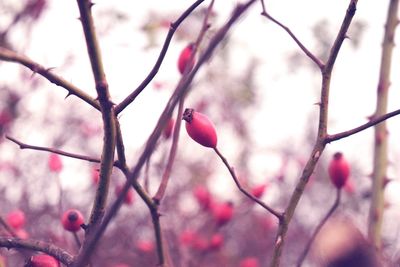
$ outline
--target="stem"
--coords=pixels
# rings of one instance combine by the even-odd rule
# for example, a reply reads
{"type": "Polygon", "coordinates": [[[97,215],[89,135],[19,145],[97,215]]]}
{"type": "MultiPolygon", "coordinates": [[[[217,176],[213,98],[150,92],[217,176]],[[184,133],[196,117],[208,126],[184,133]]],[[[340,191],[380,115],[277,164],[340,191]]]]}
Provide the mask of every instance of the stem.
{"type": "MultiPolygon", "coordinates": [[[[380,251],[382,244],[381,236],[384,208],[384,181],[386,176],[388,161],[388,143],[386,122],[383,122],[375,126],[375,139],[373,159],[372,188],[372,192],[371,203],[369,211],[368,226],[368,238],[378,251],[380,251]]],[[[395,31],[398,21],[397,15],[399,0],[391,0],[388,8],[387,19],[385,29],[381,59],[379,82],[377,90],[377,102],[374,117],[383,115],[387,113],[388,95],[390,80],[390,74],[395,31]]]]}
{"type": "Polygon", "coordinates": [[[282,218],[283,214],[282,214],[277,211],[276,211],[270,207],[262,201],[254,196],[246,190],[243,187],[239,181],[234,171],[234,168],[230,166],[230,165],[226,159],[219,150],[215,147],[214,150],[227,168],[236,185],[241,192],[250,199],[255,202],[268,211],[280,220],[282,218]]]}
{"type": "Polygon", "coordinates": [[[297,266],[297,267],[301,267],[305,258],[307,255],[317,235],[321,229],[325,224],[340,204],[341,193],[341,189],[337,189],[336,192],[336,197],[335,201],[333,205],[325,216],[318,225],[313,233],[306,246],[298,261],[297,266]]]}
{"type": "Polygon", "coordinates": [[[171,41],[173,36],[175,32],[178,28],[181,23],[205,0],[198,0],[190,6],[175,22],[171,23],[171,25],[158,58],[155,64],[152,69],[148,75],[136,89],[119,104],[115,108],[116,115],[124,110],[129,104],[133,102],[136,98],[146,87],[150,83],[157,73],[165,57],[171,41]]]}
{"type": "Polygon", "coordinates": [[[333,44],[326,64],[321,69],[322,80],[321,91],[321,98],[319,106],[319,118],[317,138],[312,152],[299,180],[280,221],[275,243],[270,264],[271,267],[275,267],[279,266],[287,232],[296,208],[304,192],[305,188],[326,145],[328,114],[329,93],[332,70],[341,46],[346,36],[346,34],[356,10],[357,0],[351,0],[349,5],[341,27],[333,44]]]}

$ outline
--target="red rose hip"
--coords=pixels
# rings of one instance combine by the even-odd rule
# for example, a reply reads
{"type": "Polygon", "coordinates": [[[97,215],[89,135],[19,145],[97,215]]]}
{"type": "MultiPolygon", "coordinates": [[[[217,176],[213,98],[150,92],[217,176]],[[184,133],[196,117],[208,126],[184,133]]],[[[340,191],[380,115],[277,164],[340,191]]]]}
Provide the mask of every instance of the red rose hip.
{"type": "Polygon", "coordinates": [[[346,183],[349,177],[350,173],[350,167],[347,161],[344,157],[342,153],[338,152],[336,153],[335,153],[330,163],[329,162],[328,172],[331,180],[334,185],[339,189],[341,189],[346,183]]]}
{"type": "Polygon", "coordinates": [[[186,129],[188,134],[193,140],[202,145],[206,147],[216,148],[217,144],[217,135],[214,124],[208,119],[208,117],[201,113],[197,112],[193,109],[187,108],[183,114],[183,118],[186,122],[186,129]]]}
{"type": "Polygon", "coordinates": [[[65,230],[73,232],[76,232],[80,230],[82,224],[84,224],[84,220],[83,216],[80,211],[79,211],[75,209],[70,209],[65,212],[64,213],[61,220],[62,222],[62,224],[65,230]]]}
{"type": "Polygon", "coordinates": [[[7,222],[14,230],[20,229],[25,225],[25,221],[26,221],[24,212],[20,210],[14,210],[7,214],[7,222]]]}
{"type": "Polygon", "coordinates": [[[60,264],[58,260],[57,260],[53,257],[49,255],[43,254],[38,254],[31,257],[27,266],[32,267],[60,267],[60,264]]]}
{"type": "Polygon", "coordinates": [[[193,59],[192,56],[194,48],[194,44],[191,43],[185,47],[181,52],[178,59],[178,69],[181,74],[183,74],[185,71],[187,67],[188,71],[190,71],[193,67],[195,63],[194,57],[193,59]]]}

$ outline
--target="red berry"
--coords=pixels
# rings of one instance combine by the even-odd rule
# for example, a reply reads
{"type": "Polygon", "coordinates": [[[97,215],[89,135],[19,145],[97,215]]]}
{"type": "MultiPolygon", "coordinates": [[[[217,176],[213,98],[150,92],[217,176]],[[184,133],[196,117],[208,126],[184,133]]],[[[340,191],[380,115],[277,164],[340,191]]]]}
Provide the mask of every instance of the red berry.
{"type": "Polygon", "coordinates": [[[188,69],[189,72],[193,67],[195,63],[195,61],[193,57],[191,61],[191,59],[193,52],[194,48],[194,44],[190,44],[186,46],[181,52],[178,59],[178,69],[181,74],[183,74],[185,71],[187,67],[188,69]]]}
{"type": "Polygon", "coordinates": [[[258,267],[260,266],[259,261],[257,258],[253,257],[248,257],[244,258],[244,259],[240,261],[239,267],[258,267]]]}
{"type": "Polygon", "coordinates": [[[224,238],[222,234],[216,233],[211,238],[209,244],[209,249],[213,250],[217,250],[221,248],[224,242],[224,238]]]}
{"type": "MultiPolygon", "coordinates": [[[[135,198],[134,197],[134,192],[132,188],[129,188],[129,189],[124,199],[124,203],[128,205],[131,205],[133,202],[135,198]]],[[[116,195],[119,196],[123,188],[123,186],[117,186],[115,190],[116,195]]]]}
{"type": "Polygon", "coordinates": [[[182,245],[188,246],[192,244],[197,237],[197,233],[193,231],[189,230],[185,230],[187,231],[182,232],[180,236],[180,241],[182,245]]]}
{"type": "Polygon", "coordinates": [[[7,214],[7,223],[14,229],[18,229],[22,228],[25,224],[25,220],[26,221],[24,212],[20,210],[15,210],[7,214]]]}
{"type": "Polygon", "coordinates": [[[137,242],[136,247],[139,251],[146,253],[149,253],[153,251],[154,249],[154,243],[151,241],[146,240],[142,240],[137,242]]]}
{"type": "Polygon", "coordinates": [[[232,202],[226,202],[222,203],[218,203],[213,205],[213,209],[212,211],[214,219],[215,219],[218,226],[221,226],[225,224],[230,221],[233,215],[233,206],[232,202]]]}
{"type": "Polygon", "coordinates": [[[60,156],[57,154],[51,153],[53,154],[50,154],[48,162],[48,166],[50,170],[50,171],[58,173],[59,172],[62,170],[63,166],[60,156]]]}
{"type": "Polygon", "coordinates": [[[17,237],[21,239],[28,239],[29,237],[29,236],[28,232],[24,229],[19,229],[15,230],[16,237],[17,237]]]}
{"type": "Polygon", "coordinates": [[[31,267],[60,267],[60,264],[58,260],[57,260],[53,257],[49,255],[43,254],[39,254],[35,255],[30,258],[28,266],[31,267]]]}
{"type": "Polygon", "coordinates": [[[168,122],[163,131],[163,134],[166,139],[168,139],[171,135],[173,132],[174,127],[175,123],[175,121],[172,117],[168,122]]]}
{"type": "Polygon", "coordinates": [[[192,139],[202,145],[208,147],[215,148],[217,145],[217,135],[214,124],[203,114],[188,108],[184,111],[183,118],[186,122],[186,128],[187,132],[192,139]]]}
{"type": "Polygon", "coordinates": [[[98,184],[100,177],[100,173],[98,168],[94,167],[92,169],[91,177],[92,175],[91,179],[92,177],[92,181],[94,184],[98,184]]]}
{"type": "Polygon", "coordinates": [[[81,229],[81,225],[84,224],[84,220],[83,216],[80,211],[79,211],[75,209],[70,209],[66,211],[65,211],[61,219],[62,224],[65,230],[73,232],[76,232],[80,230],[81,229]]]}
{"type": "Polygon", "coordinates": [[[348,163],[344,157],[342,153],[338,152],[336,153],[335,153],[330,163],[329,164],[328,170],[330,178],[333,184],[339,189],[343,187],[345,185],[350,173],[350,167],[348,163]]]}
{"type": "Polygon", "coordinates": [[[209,209],[211,205],[212,199],[212,197],[209,191],[205,186],[199,185],[193,189],[193,194],[199,204],[200,207],[204,209],[209,209]]]}
{"type": "Polygon", "coordinates": [[[251,189],[251,194],[257,198],[263,197],[262,196],[264,193],[267,187],[267,185],[265,184],[261,184],[256,186],[251,189]]]}

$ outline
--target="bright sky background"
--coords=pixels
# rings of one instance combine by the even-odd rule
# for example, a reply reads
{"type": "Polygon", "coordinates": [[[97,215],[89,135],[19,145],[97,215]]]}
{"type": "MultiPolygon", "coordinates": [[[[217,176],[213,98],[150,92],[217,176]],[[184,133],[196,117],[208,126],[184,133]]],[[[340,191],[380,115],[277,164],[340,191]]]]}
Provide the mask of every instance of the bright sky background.
{"type": "MultiPolygon", "coordinates": [[[[318,113],[314,103],[319,101],[316,89],[320,83],[320,75],[305,68],[293,73],[288,72],[288,53],[298,50],[297,46],[281,28],[260,16],[261,7],[258,2],[240,23],[234,27],[232,32],[237,50],[235,57],[238,63],[232,66],[232,72],[240,72],[241,61],[251,57],[257,57],[262,63],[258,73],[257,82],[263,92],[265,106],[252,119],[254,134],[262,147],[276,148],[293,141],[293,146],[301,149],[301,134],[308,124],[311,112],[318,113]]],[[[330,105],[330,133],[334,133],[352,128],[366,122],[366,117],[372,114],[375,108],[376,92],[383,28],[389,1],[360,0],[354,20],[366,22],[359,49],[354,50],[346,40],[337,59],[332,79],[330,105]]],[[[160,0],[144,1],[112,1],[98,0],[94,9],[94,14],[107,15],[107,10],[113,8],[130,14],[133,17],[120,27],[115,27],[101,39],[101,44],[107,76],[113,98],[117,104],[145,77],[157,58],[160,48],[168,29],[155,39],[158,46],[152,49],[144,50],[147,40],[139,30],[151,10],[156,14],[161,11],[172,21],[176,19],[176,14],[185,9],[192,1],[175,0],[171,1],[160,0]]],[[[94,89],[90,67],[83,41],[81,25],[77,19],[78,11],[75,1],[50,1],[50,8],[39,23],[32,29],[27,55],[45,66],[57,68],[54,71],[94,95],[94,89]],[[65,56],[70,52],[75,56],[73,65],[66,67],[65,56]]],[[[331,22],[332,32],[336,32],[341,24],[349,1],[337,0],[286,0],[266,0],[267,7],[271,15],[289,27],[312,52],[315,45],[312,36],[312,26],[323,18],[331,22]]],[[[134,109],[127,109],[121,118],[121,123],[127,135],[135,130],[135,140],[129,139],[127,146],[137,147],[142,145],[153,128],[162,109],[169,92],[162,93],[149,91],[141,95],[142,103],[152,102],[150,114],[146,105],[136,105],[134,109]],[[143,132],[128,128],[132,121],[139,121],[143,132]],[[146,120],[141,120],[140,115],[148,113],[146,120]]],[[[358,160],[361,165],[365,167],[365,176],[371,172],[372,129],[328,146],[324,156],[329,156],[336,151],[344,151],[349,158],[358,160]]],[[[180,76],[176,70],[176,59],[184,44],[174,40],[158,76],[173,86],[180,76]]],[[[398,179],[400,156],[400,142],[396,137],[400,136],[399,117],[389,120],[390,142],[391,149],[390,158],[393,164],[388,171],[391,178],[398,179]]],[[[397,103],[400,97],[399,82],[399,53],[397,48],[394,53],[390,94],[389,112],[400,107],[397,103]]],[[[215,7],[219,20],[214,27],[218,27],[225,21],[236,1],[216,0],[215,7]]],[[[388,189],[388,197],[394,202],[400,203],[398,196],[399,183],[393,183],[388,189]]],[[[29,131],[20,139],[37,145],[38,136],[29,131]]],[[[219,145],[230,158],[229,140],[221,140],[219,145]]],[[[39,96],[31,101],[32,107],[46,105],[39,96]]],[[[60,97],[65,97],[65,90],[51,86],[60,97]]],[[[96,21],[99,30],[104,26],[111,21],[96,21]]],[[[14,68],[3,66],[12,77],[14,68]]],[[[256,160],[253,165],[264,165],[265,163],[256,160]]],[[[3,75],[0,80],[7,80],[11,76],[3,75]]],[[[21,34],[16,39],[27,38],[21,34]]]]}

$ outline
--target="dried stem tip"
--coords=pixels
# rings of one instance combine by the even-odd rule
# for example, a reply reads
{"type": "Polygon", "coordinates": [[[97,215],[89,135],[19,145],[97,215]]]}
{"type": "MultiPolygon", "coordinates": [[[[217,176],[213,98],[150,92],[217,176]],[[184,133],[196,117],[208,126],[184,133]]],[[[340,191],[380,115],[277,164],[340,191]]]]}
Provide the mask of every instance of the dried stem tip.
{"type": "Polygon", "coordinates": [[[193,115],[194,109],[192,108],[186,108],[182,116],[182,119],[189,123],[191,123],[193,119],[193,115]]]}

